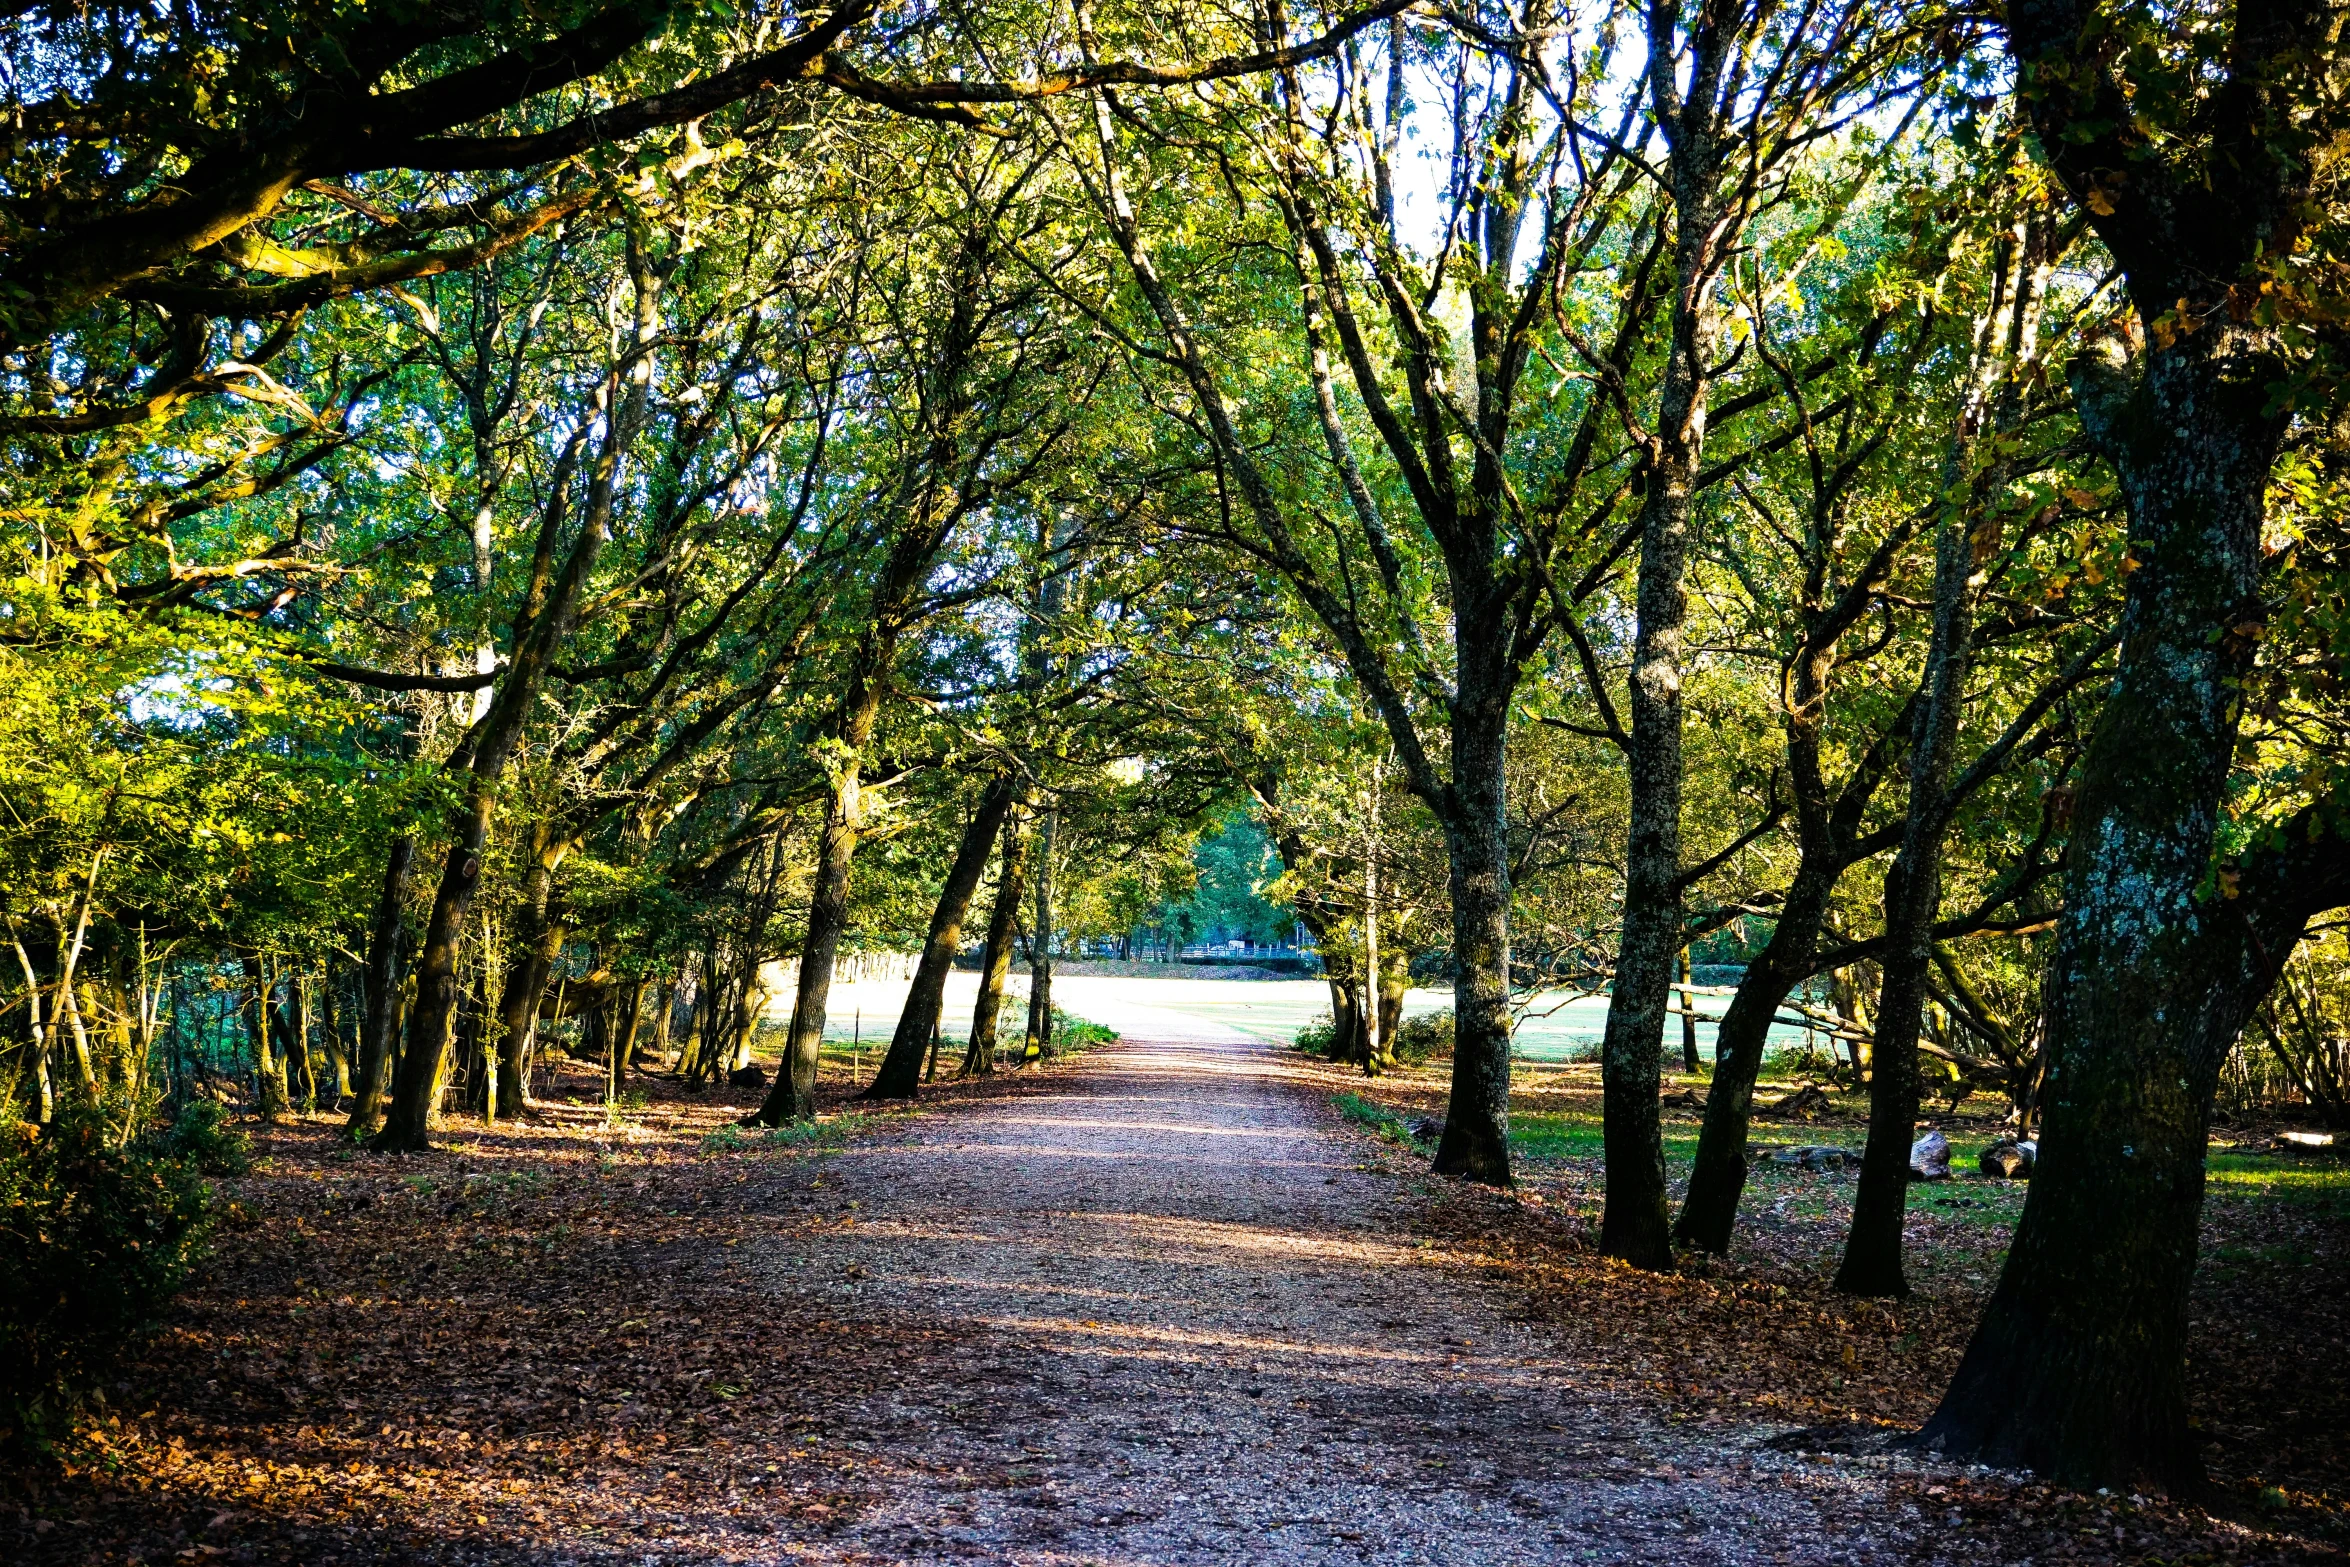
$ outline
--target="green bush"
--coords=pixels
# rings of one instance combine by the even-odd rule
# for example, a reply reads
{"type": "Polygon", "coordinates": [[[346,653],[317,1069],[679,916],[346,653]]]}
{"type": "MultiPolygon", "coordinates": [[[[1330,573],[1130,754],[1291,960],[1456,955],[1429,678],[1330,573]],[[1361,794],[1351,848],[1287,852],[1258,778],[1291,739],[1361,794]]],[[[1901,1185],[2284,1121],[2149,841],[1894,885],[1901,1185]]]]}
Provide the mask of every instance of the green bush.
{"type": "Polygon", "coordinates": [[[1052,1010],[1052,1025],[1055,1048],[1063,1052],[1080,1051],[1116,1042],[1120,1036],[1113,1030],[1101,1024],[1072,1016],[1055,1006],[1052,1010]]]}
{"type": "Polygon", "coordinates": [[[1393,1045],[1395,1054],[1401,1062],[1417,1065],[1432,1059],[1450,1058],[1454,1051],[1454,1017],[1449,1010],[1404,1019],[1397,1029],[1393,1045]]]}
{"type": "Polygon", "coordinates": [[[1330,1054],[1335,1041],[1335,1028],[1330,1014],[1326,1012],[1316,1015],[1298,1029],[1293,1038],[1293,1048],[1305,1053],[1326,1056],[1330,1054]]]}
{"type": "Polygon", "coordinates": [[[101,1117],[73,1111],[45,1128],[24,1123],[0,1130],[0,1442],[45,1452],[66,1435],[77,1409],[113,1363],[153,1328],[201,1253],[210,1196],[192,1158],[174,1149],[172,1134],[120,1148],[111,1146],[101,1117]]]}
{"type": "Polygon", "coordinates": [[[247,1173],[252,1167],[252,1147],[250,1137],[230,1124],[226,1109],[216,1101],[198,1098],[185,1105],[164,1137],[169,1150],[191,1163],[199,1173],[212,1176],[232,1176],[247,1173]]]}
{"type": "Polygon", "coordinates": [[[1790,1046],[1766,1051],[1760,1065],[1760,1076],[1767,1079],[1824,1078],[1835,1080],[1847,1064],[1830,1046],[1813,1044],[1790,1046]]]}

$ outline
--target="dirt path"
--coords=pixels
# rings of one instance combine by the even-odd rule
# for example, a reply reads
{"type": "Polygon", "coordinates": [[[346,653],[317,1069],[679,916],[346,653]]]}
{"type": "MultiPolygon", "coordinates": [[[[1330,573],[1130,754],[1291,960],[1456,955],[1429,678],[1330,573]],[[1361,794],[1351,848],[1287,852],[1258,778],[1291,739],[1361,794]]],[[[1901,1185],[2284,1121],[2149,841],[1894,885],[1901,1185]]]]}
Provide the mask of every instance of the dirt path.
{"type": "Polygon", "coordinates": [[[824,1178],[845,1219],[776,1241],[759,1267],[805,1311],[815,1279],[837,1279],[841,1314],[886,1334],[951,1328],[963,1337],[954,1358],[919,1353],[860,1400],[831,1408],[820,1443],[881,1486],[843,1529],[792,1546],[794,1559],[1043,1563],[1853,1561],[1915,1559],[1899,1536],[1829,1529],[1819,1508],[1852,1519],[1862,1476],[1817,1472],[1772,1455],[1684,1444],[1630,1412],[1595,1402],[1536,1329],[1508,1320],[1506,1301],[1456,1270],[1429,1266],[1408,1235],[1409,1191],[1371,1165],[1321,1097],[1286,1076],[1276,1052],[1224,1026],[1115,1002],[1105,981],[1081,1006],[1130,1041],[1091,1057],[1054,1091],[915,1120],[903,1135],[852,1145],[824,1178]]]}

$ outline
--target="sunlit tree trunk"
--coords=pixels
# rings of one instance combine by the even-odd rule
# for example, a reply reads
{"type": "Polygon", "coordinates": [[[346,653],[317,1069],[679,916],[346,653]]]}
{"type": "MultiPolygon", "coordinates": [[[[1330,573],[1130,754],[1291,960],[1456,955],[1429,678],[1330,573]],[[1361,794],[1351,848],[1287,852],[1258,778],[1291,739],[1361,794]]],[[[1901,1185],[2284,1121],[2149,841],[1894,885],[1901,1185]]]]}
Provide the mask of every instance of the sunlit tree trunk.
{"type": "Polygon", "coordinates": [[[1020,809],[1016,806],[1008,813],[1001,829],[1002,846],[997,891],[991,911],[983,950],[973,1025],[962,1070],[963,1075],[991,1075],[995,1072],[999,1019],[1005,983],[1011,961],[1018,910],[1025,894],[1028,839],[1020,809]]]}
{"type": "Polygon", "coordinates": [[[261,956],[253,953],[242,960],[250,997],[247,1013],[248,1034],[255,1064],[257,1109],[264,1118],[274,1120],[284,1115],[289,1105],[283,1062],[273,1048],[270,1017],[273,1006],[274,983],[261,956]]]}
{"type": "Polygon", "coordinates": [[[913,1097],[925,1048],[935,1051],[935,1040],[945,987],[962,940],[962,928],[991,852],[1019,792],[1015,777],[1007,773],[989,782],[963,835],[937,901],[914,979],[888,1050],[865,1096],[872,1099],[913,1097]]]}
{"type": "Polygon", "coordinates": [[[1035,915],[1030,939],[1030,988],[1022,1063],[1034,1063],[1050,1051],[1052,1043],[1052,947],[1055,913],[1053,877],[1057,835],[1058,812],[1049,810],[1044,813],[1037,829],[1032,893],[1035,915]]]}

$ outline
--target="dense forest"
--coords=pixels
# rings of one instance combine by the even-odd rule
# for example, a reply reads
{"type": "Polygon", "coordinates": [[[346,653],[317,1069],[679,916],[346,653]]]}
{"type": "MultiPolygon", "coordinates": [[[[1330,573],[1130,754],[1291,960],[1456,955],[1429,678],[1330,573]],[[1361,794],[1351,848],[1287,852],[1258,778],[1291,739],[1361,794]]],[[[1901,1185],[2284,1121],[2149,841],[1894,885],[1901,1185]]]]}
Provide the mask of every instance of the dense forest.
{"type": "Polygon", "coordinates": [[[362,1167],[538,1115],[557,1075],[612,1113],[647,1084],[745,1086],[745,1137],[815,1119],[838,982],[891,954],[912,979],[891,1035],[858,1034],[861,1099],[902,1103],[1055,1053],[1055,963],[1166,960],[1211,935],[1310,950],[1331,1006],[1322,1048],[1361,1077],[1395,1073],[1408,986],[1450,992],[1434,1175],[1513,1186],[1513,1032],[1544,996],[1603,996],[1595,1254],[1659,1281],[1732,1254],[1751,1230],[1766,1040],[1800,1022],[1867,1117],[1832,1293],[1898,1302],[1914,1283],[1913,1156],[1931,1096],[1994,1101],[2029,1195],[1922,1447],[2088,1489],[2196,1491],[2187,1336],[2215,1117],[2350,1131],[2350,531],[2343,162],[2350,49],[2332,7],[2104,0],[1381,4],[958,6],[27,1],[0,24],[0,791],[1,1424],[52,1463],[216,1235],[247,1128],[309,1127],[362,1167]],[[1665,1097],[1701,1086],[1694,1149],[1668,1160],[1665,1097]],[[939,1039],[957,965],[979,976],[970,1037],[939,1039]]]}

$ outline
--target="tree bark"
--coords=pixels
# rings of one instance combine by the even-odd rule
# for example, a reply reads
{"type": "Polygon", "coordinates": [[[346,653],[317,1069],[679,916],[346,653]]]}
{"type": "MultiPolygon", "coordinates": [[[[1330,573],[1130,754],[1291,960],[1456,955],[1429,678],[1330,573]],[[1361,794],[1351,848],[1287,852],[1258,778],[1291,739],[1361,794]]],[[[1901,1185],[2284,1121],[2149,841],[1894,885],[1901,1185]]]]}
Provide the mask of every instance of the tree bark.
{"type": "Polygon", "coordinates": [[[1920,1087],[1917,1043],[1923,1020],[1926,962],[1930,960],[1932,922],[1940,901],[1940,870],[1932,857],[1939,848],[1940,831],[1919,832],[1919,812],[1913,807],[1904,853],[1888,874],[1886,890],[1888,949],[1884,960],[1869,1078],[1870,1121],[1844,1254],[1835,1278],[1835,1287],[1850,1294],[1900,1296],[1908,1293],[1901,1252],[1920,1087]],[[1907,850],[1920,843],[1926,857],[1912,859],[1907,850]]]}
{"type": "Polygon", "coordinates": [[[1703,47],[1692,40],[1689,93],[1682,99],[1672,8],[1650,8],[1650,90],[1666,135],[1674,210],[1673,305],[1656,425],[1644,478],[1626,749],[1629,790],[1624,907],[1603,1046],[1605,1195],[1600,1240],[1601,1252],[1653,1270],[1672,1267],[1671,1239],[1659,1107],[1663,1034],[1675,957],[1683,947],[1681,850],[1683,637],[1687,606],[1685,571],[1720,326],[1712,295],[1722,261],[1726,213],[1719,190],[1725,130],[1710,94],[1733,46],[1728,30],[1709,27],[1703,47]]]}
{"type": "Polygon", "coordinates": [[[305,1112],[315,1108],[316,1089],[315,1072],[308,1047],[308,1009],[304,977],[297,974],[283,980],[284,996],[274,1009],[272,1019],[278,1033],[280,1070],[288,1086],[288,1102],[293,1103],[296,1093],[305,1112]]]}
{"type": "Polygon", "coordinates": [[[402,834],[390,844],[379,900],[371,927],[364,983],[365,1011],[362,1026],[357,1092],[347,1129],[354,1136],[371,1135],[380,1121],[385,1090],[389,1078],[398,1004],[400,913],[415,846],[414,835],[402,834]]]}
{"type": "Polygon", "coordinates": [[[985,938],[973,1024],[961,1075],[991,1075],[995,1072],[999,1013],[1011,958],[1017,914],[1025,892],[1027,837],[1018,807],[1008,812],[1001,829],[1002,847],[998,886],[985,938]]]}
{"type": "MultiPolygon", "coordinates": [[[[1683,945],[1680,812],[1682,808],[1682,643],[1686,609],[1685,572],[1696,470],[1703,444],[1705,371],[1714,350],[1713,312],[1700,300],[1675,313],[1673,349],[1665,377],[1657,456],[1649,471],[1636,594],[1637,625],[1629,686],[1627,767],[1630,790],[1624,905],[1603,1045],[1605,1195],[1600,1240],[1601,1253],[1652,1269],[1670,1269],[1672,1256],[1659,1105],[1663,1035],[1675,958],[1683,945]]],[[[1684,228],[1706,225],[1711,204],[1682,218],[1684,228]]],[[[1710,275],[1689,278],[1690,290],[1710,289],[1710,275]]]]}
{"type": "Polygon", "coordinates": [[[2143,383],[2129,395],[2095,384],[2112,373],[2094,364],[2078,368],[2076,393],[2094,433],[2106,425],[2143,564],[2130,578],[2121,663],[2084,760],[2048,1003],[2048,1076],[2040,1159],[2001,1279],[1957,1377],[1925,1434],[1947,1451],[2035,1469],[2074,1485],[2198,1485],[2201,1461],[2186,1423],[2183,1352],[2186,1299],[2196,1253],[2211,1100],[2235,1011],[2194,961],[2197,948],[2247,921],[2241,900],[2202,899],[2255,640],[2229,629],[2262,619],[2259,592],[2264,494],[2281,424],[2266,408],[2264,367],[2215,351],[2228,337],[2224,326],[2153,353],[2143,383]]]}
{"type": "Polygon", "coordinates": [[[257,1110],[264,1119],[275,1120],[285,1115],[289,1105],[283,1059],[273,1050],[270,1017],[274,1003],[274,985],[258,953],[243,958],[244,975],[252,994],[247,1028],[255,1062],[257,1110]]]}
{"type": "Polygon", "coordinates": [[[869,737],[880,694],[876,688],[859,709],[867,715],[856,733],[843,739],[853,749],[830,796],[820,835],[805,938],[800,955],[794,1009],[774,1084],[750,1123],[779,1126],[790,1120],[814,1117],[814,1092],[831,985],[846,918],[851,865],[858,839],[859,781],[855,753],[869,737]]]}
{"type": "Polygon", "coordinates": [[[546,987],[567,936],[561,913],[553,906],[553,876],[570,848],[544,823],[533,833],[532,858],[526,874],[515,954],[501,984],[498,1005],[498,1052],[493,1090],[499,1104],[517,1112],[529,1109],[528,1066],[546,987]]]}
{"type": "Polygon", "coordinates": [[[892,1041],[864,1098],[914,1098],[924,1050],[933,1047],[945,986],[961,941],[963,925],[994,844],[1016,799],[1018,785],[1014,775],[1004,773],[989,783],[951,864],[930,923],[926,942],[892,1041]]]}
{"type": "Polygon", "coordinates": [[[1453,920],[1455,1048],[1447,1114],[1433,1164],[1436,1171],[1503,1187],[1511,1183],[1508,1119],[1511,1019],[1509,1001],[1509,851],[1506,823],[1507,720],[1512,681],[1486,648],[1473,660],[1467,633],[1459,633],[1461,672],[1452,725],[1452,773],[1457,815],[1446,827],[1453,920]]]}
{"type": "Polygon", "coordinates": [[[1719,1255],[1727,1251],[1749,1167],[1748,1155],[1754,1087],[1773,1020],[1793,988],[1812,972],[1812,960],[1836,874],[1808,860],[1798,866],[1768,943],[1750,964],[1717,1028],[1713,1069],[1699,1142],[1674,1237],[1684,1244],[1719,1255]]]}
{"type": "Polygon", "coordinates": [[[570,635],[611,527],[621,464],[643,420],[658,329],[658,277],[632,237],[629,249],[636,294],[635,338],[631,355],[606,381],[602,396],[606,428],[574,542],[559,571],[550,570],[571,472],[571,451],[558,463],[534,561],[530,599],[510,666],[487,713],[467,735],[466,797],[453,822],[452,840],[415,965],[416,993],[388,1116],[368,1146],[379,1152],[421,1152],[426,1146],[462,990],[458,969],[463,928],[474,901],[495,813],[498,780],[519,741],[548,664],[570,635]]]}
{"type": "Polygon", "coordinates": [[[351,1058],[341,1031],[342,1011],[338,999],[339,985],[331,968],[323,979],[321,988],[322,1038],[334,1072],[335,1084],[332,1108],[339,1107],[352,1093],[351,1058]]]}
{"type": "Polygon", "coordinates": [[[1050,1051],[1052,1036],[1051,992],[1052,976],[1052,939],[1054,916],[1053,862],[1057,836],[1057,811],[1046,811],[1040,821],[1035,852],[1037,857],[1033,879],[1034,923],[1030,944],[1030,991],[1022,1064],[1038,1061],[1050,1051]]]}

